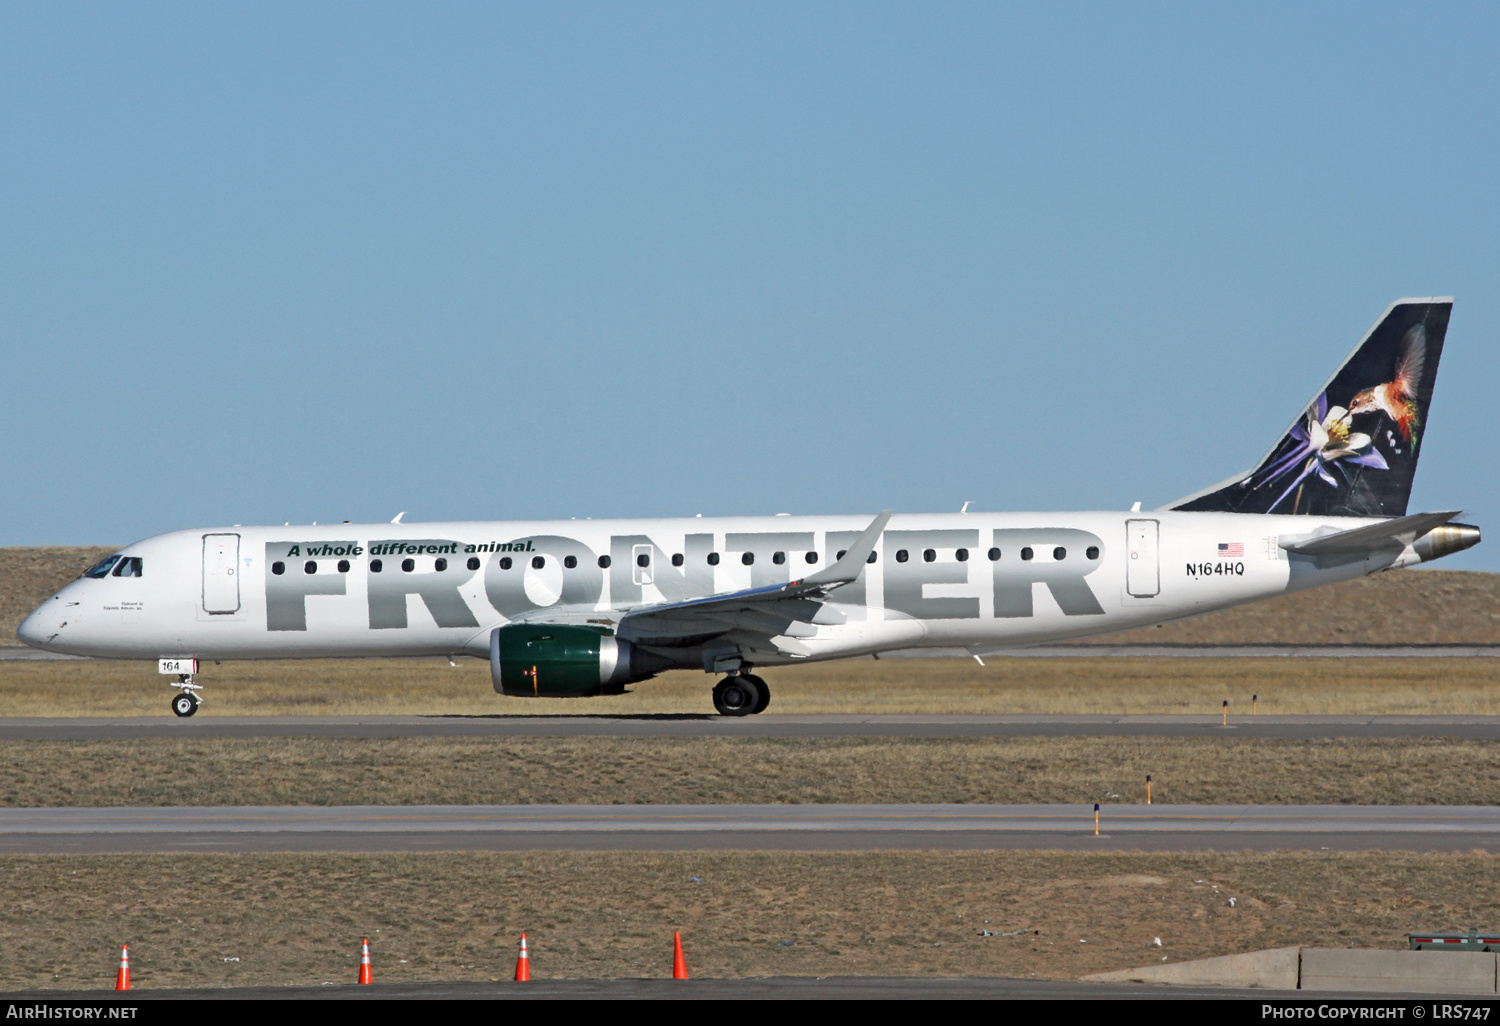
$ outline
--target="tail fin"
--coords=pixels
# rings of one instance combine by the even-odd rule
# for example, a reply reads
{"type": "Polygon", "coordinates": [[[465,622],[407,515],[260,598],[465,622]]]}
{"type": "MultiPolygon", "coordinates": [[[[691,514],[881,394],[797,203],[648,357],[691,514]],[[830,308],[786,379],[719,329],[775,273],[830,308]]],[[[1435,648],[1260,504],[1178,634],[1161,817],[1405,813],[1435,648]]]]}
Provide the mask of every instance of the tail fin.
{"type": "Polygon", "coordinates": [[[1372,517],[1405,516],[1453,299],[1402,299],[1391,305],[1276,444],[1253,470],[1164,507],[1172,510],[1372,517]]]}

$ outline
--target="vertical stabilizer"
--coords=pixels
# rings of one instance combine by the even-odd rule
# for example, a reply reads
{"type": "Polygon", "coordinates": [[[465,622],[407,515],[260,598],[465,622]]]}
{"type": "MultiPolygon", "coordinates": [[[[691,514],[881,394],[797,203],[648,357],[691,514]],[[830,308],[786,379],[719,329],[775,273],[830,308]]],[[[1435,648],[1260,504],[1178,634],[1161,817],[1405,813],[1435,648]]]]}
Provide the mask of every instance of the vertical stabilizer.
{"type": "Polygon", "coordinates": [[[1372,517],[1405,516],[1452,305],[1452,299],[1400,299],[1385,312],[1254,470],[1164,507],[1173,510],[1372,517]]]}

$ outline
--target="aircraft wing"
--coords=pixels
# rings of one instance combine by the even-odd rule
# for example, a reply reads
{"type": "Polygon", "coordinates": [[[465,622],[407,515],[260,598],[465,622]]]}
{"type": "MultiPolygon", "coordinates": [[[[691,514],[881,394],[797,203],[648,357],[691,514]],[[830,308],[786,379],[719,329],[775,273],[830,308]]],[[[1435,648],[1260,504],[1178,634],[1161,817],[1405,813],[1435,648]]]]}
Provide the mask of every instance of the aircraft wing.
{"type": "MultiPolygon", "coordinates": [[[[844,623],[844,615],[824,605],[824,600],[838,588],[858,580],[893,512],[888,510],[878,515],[839,559],[821,571],[788,583],[741,590],[678,602],[637,607],[623,613],[616,628],[619,636],[637,643],[665,647],[697,644],[722,635],[736,634],[738,640],[763,648],[771,638],[791,639],[816,634],[816,625],[844,623]]],[[[770,646],[789,654],[805,654],[794,641],[786,640],[770,646]]]]}

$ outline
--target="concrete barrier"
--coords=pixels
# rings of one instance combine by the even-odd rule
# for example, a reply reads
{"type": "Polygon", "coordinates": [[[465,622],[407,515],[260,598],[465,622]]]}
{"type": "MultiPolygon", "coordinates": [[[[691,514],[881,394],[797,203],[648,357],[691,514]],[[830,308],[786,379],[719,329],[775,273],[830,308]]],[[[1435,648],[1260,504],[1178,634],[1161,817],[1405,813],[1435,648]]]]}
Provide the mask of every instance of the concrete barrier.
{"type": "Polygon", "coordinates": [[[1214,986],[1292,990],[1298,988],[1299,970],[1299,947],[1286,947],[1177,963],[1166,963],[1082,977],[1084,982],[1135,982],[1191,986],[1214,986]]]}
{"type": "Polygon", "coordinates": [[[1500,956],[1492,952],[1333,949],[1287,947],[1199,960],[1161,964],[1085,976],[1083,982],[1134,982],[1169,985],[1381,993],[1468,994],[1496,994],[1500,985],[1500,956]]]}
{"type": "Polygon", "coordinates": [[[1467,994],[1497,994],[1497,954],[1490,952],[1400,951],[1305,948],[1301,952],[1301,988],[1305,990],[1349,991],[1392,993],[1467,994]]]}

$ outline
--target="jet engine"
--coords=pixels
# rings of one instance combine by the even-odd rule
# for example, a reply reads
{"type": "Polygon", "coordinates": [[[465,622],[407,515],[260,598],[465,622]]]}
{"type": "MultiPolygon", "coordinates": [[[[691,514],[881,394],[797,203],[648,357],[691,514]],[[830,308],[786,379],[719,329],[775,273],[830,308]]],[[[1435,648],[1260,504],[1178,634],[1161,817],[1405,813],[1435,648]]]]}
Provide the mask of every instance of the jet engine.
{"type": "Polygon", "coordinates": [[[490,658],[494,691],[511,696],[540,697],[576,697],[623,693],[626,684],[649,678],[670,664],[669,660],[641,650],[629,642],[616,638],[608,628],[583,625],[514,624],[493,629],[490,639],[490,658]]]}

